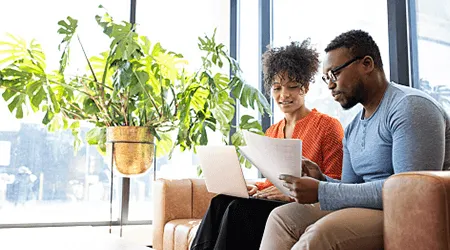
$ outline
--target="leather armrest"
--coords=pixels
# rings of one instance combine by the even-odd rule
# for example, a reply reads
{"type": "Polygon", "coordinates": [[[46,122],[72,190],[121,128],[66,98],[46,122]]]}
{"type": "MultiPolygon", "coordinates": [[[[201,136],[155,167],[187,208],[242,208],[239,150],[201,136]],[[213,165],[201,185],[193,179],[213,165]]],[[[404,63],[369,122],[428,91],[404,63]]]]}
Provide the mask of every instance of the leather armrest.
{"type": "Polygon", "coordinates": [[[181,179],[175,180],[163,179],[159,179],[154,182],[153,189],[154,214],[153,219],[153,249],[163,249],[164,228],[167,222],[178,219],[202,218],[214,194],[208,192],[203,179],[181,179]]]}
{"type": "Polygon", "coordinates": [[[422,171],[420,172],[408,172],[394,175],[388,178],[384,184],[383,189],[384,225],[384,239],[385,249],[450,249],[450,171],[422,171]]]}

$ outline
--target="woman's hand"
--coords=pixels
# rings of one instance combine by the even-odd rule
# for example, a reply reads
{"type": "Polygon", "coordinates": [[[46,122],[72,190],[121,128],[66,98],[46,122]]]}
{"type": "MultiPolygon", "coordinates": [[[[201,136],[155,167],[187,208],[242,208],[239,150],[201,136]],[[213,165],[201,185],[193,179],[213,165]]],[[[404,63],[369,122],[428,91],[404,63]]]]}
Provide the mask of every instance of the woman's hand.
{"type": "Polygon", "coordinates": [[[272,200],[287,201],[287,202],[292,201],[288,196],[286,196],[274,186],[270,186],[260,191],[259,190],[255,196],[255,197],[260,198],[264,198],[272,200]]]}
{"type": "Polygon", "coordinates": [[[248,185],[247,183],[247,188],[249,196],[253,196],[258,190],[258,188],[254,185],[248,185]]]}
{"type": "Polygon", "coordinates": [[[302,157],[302,176],[306,176],[311,177],[320,181],[326,181],[326,179],[319,167],[316,163],[304,157],[302,157]]]}

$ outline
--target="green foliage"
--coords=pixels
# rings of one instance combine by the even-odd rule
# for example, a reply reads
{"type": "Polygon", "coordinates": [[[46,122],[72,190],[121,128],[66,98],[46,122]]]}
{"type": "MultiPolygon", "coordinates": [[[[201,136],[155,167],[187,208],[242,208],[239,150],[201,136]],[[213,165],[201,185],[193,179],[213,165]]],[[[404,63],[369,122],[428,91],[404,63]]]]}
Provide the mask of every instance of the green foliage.
{"type": "MultiPolygon", "coordinates": [[[[57,23],[62,40],[58,48],[61,54],[58,70],[47,70],[45,55],[40,45],[34,40],[29,43],[18,37],[10,35],[10,41],[0,41],[0,82],[0,86],[3,90],[3,97],[8,104],[8,108],[17,118],[21,118],[27,113],[40,111],[46,113],[42,123],[48,126],[48,130],[71,129],[75,139],[74,144],[76,148],[81,144],[79,137],[80,121],[88,121],[96,126],[87,133],[87,143],[98,146],[100,152],[105,152],[106,134],[106,126],[148,126],[157,139],[158,155],[168,154],[178,145],[181,150],[194,149],[199,145],[208,144],[207,129],[222,132],[224,142],[228,141],[232,120],[236,111],[234,97],[245,107],[256,109],[263,114],[270,114],[270,106],[264,97],[258,90],[247,84],[240,77],[241,72],[238,64],[233,58],[229,57],[224,45],[215,41],[215,30],[211,37],[205,36],[199,39],[198,47],[202,54],[202,68],[190,74],[185,67],[186,61],[181,54],[166,50],[161,44],[152,42],[135,31],[135,25],[127,22],[114,22],[113,18],[106,13],[95,18],[103,33],[111,39],[109,47],[103,52],[89,58],[84,51],[82,43],[77,35],[78,21],[70,17],[57,23]],[[86,63],[86,72],[76,75],[67,73],[70,64],[71,46],[81,46],[86,63]],[[228,76],[227,69],[231,69],[232,76],[228,76]]],[[[233,144],[239,146],[243,144],[241,129],[262,133],[260,124],[252,117],[243,116],[238,131],[233,137],[233,144]]]]}

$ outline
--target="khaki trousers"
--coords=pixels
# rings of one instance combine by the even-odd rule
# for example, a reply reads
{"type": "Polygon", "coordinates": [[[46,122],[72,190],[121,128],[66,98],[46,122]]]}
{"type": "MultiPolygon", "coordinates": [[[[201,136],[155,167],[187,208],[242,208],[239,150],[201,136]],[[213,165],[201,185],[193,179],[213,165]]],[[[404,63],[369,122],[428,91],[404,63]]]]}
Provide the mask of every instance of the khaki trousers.
{"type": "Polygon", "coordinates": [[[290,203],[274,209],[269,216],[264,233],[260,248],[262,250],[306,249],[319,250],[344,249],[349,250],[353,249],[376,250],[383,249],[383,211],[379,210],[359,208],[350,208],[334,211],[321,211],[318,203],[309,205],[305,205],[296,203],[290,203]]]}

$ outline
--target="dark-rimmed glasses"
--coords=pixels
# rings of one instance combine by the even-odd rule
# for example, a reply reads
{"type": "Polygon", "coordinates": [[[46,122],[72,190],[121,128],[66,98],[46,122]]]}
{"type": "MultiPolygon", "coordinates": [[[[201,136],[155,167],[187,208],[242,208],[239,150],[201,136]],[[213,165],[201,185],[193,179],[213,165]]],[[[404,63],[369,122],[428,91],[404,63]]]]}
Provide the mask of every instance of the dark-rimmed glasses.
{"type": "Polygon", "coordinates": [[[335,74],[339,71],[345,68],[354,62],[363,58],[363,57],[358,56],[348,61],[343,64],[332,69],[327,72],[327,74],[322,76],[322,80],[328,85],[331,80],[331,83],[335,83],[337,80],[337,78],[335,74]]]}

